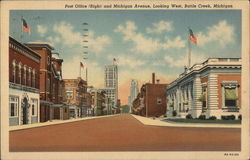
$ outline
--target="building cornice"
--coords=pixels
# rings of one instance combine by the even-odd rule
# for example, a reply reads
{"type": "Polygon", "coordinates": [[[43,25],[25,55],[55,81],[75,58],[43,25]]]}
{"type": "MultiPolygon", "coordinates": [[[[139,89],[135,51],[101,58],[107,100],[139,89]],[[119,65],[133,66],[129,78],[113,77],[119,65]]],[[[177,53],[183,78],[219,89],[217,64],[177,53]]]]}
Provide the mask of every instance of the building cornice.
{"type": "Polygon", "coordinates": [[[13,38],[14,37],[9,36],[9,47],[16,51],[18,53],[30,58],[38,63],[40,63],[41,56],[37,53],[25,45],[13,38]]]}

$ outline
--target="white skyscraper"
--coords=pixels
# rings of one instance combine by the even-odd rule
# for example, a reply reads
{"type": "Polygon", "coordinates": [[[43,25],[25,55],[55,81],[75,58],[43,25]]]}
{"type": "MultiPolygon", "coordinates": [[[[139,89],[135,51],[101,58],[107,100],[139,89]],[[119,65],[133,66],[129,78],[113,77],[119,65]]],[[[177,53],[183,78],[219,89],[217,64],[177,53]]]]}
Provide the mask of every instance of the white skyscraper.
{"type": "Polygon", "coordinates": [[[104,83],[107,96],[113,101],[113,105],[111,106],[115,107],[117,105],[118,95],[118,69],[117,65],[113,64],[114,65],[106,65],[105,68],[105,81],[104,83]]]}
{"type": "Polygon", "coordinates": [[[138,81],[136,80],[131,80],[130,91],[130,96],[128,98],[129,108],[130,106],[130,111],[131,113],[131,108],[133,104],[133,102],[136,98],[139,92],[138,83],[138,81]]]}

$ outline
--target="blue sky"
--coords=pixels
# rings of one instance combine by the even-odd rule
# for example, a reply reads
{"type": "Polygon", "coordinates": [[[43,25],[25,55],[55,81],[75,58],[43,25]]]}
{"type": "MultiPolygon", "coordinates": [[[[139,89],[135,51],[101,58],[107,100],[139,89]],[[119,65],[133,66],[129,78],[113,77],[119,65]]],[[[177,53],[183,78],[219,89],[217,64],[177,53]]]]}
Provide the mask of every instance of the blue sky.
{"type": "Polygon", "coordinates": [[[157,79],[161,79],[161,82],[169,82],[175,79],[183,70],[184,65],[187,65],[187,39],[188,35],[187,28],[190,27],[196,36],[198,41],[197,45],[192,44],[192,64],[201,62],[210,57],[241,57],[241,11],[237,10],[134,10],[103,10],[59,11],[61,10],[49,11],[45,10],[41,11],[10,11],[10,35],[22,42],[37,41],[43,41],[48,42],[54,46],[56,53],[57,51],[64,60],[63,67],[63,78],[74,78],[79,76],[79,62],[82,61],[88,68],[88,73],[89,84],[98,87],[103,87],[104,75],[104,65],[112,63],[113,58],[117,58],[117,63],[119,67],[119,95],[124,104],[128,95],[129,83],[131,79],[135,79],[139,80],[140,84],[150,81],[152,72],[156,73],[157,79]],[[23,17],[31,28],[31,34],[29,35],[21,32],[21,17],[23,17]],[[84,39],[88,41],[88,50],[83,48],[83,38],[81,35],[86,33],[83,28],[88,29],[88,38],[84,39]],[[83,57],[83,51],[88,51],[88,60],[84,62],[83,57]],[[81,24],[85,22],[89,24],[85,27],[81,24]],[[19,38],[22,33],[24,38],[19,38]]]}

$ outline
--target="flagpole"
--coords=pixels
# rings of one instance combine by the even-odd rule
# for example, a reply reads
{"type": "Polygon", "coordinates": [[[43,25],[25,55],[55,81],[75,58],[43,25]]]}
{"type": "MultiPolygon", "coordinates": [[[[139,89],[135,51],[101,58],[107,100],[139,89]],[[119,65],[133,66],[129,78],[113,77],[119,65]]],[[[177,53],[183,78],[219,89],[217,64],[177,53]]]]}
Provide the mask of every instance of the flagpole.
{"type": "Polygon", "coordinates": [[[191,66],[191,44],[189,38],[188,40],[188,68],[192,67],[191,66]]]}
{"type": "Polygon", "coordinates": [[[23,17],[22,15],[21,20],[21,33],[20,38],[22,43],[23,39],[22,40],[23,37],[23,19],[22,21],[23,17]]]}

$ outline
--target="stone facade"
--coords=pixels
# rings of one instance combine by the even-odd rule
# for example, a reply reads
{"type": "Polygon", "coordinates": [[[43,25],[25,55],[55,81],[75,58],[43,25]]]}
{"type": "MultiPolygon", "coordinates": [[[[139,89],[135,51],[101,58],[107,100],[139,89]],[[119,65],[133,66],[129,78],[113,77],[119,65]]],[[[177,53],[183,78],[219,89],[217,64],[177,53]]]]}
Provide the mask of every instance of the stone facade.
{"type": "Polygon", "coordinates": [[[169,84],[166,91],[167,95],[167,117],[178,117],[185,118],[189,113],[193,118],[197,118],[201,115],[205,115],[207,119],[208,117],[215,116],[218,120],[222,116],[233,115],[237,118],[240,114],[241,102],[241,59],[235,58],[211,58],[200,64],[196,64],[187,70],[179,76],[176,80],[169,84]]]}

